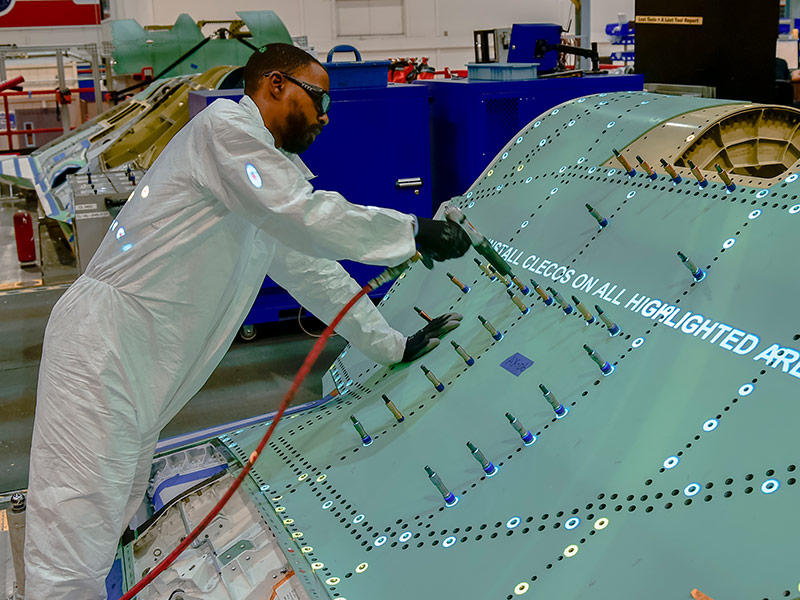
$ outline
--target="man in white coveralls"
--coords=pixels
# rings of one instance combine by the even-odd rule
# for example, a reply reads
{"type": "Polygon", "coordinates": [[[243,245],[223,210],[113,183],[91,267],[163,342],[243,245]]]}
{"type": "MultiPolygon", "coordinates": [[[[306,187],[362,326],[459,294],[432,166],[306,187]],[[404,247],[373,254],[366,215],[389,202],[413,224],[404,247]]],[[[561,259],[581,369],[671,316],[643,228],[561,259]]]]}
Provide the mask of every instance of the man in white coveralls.
{"type": "MultiPolygon", "coordinates": [[[[463,230],[449,222],[418,218],[392,210],[349,204],[339,193],[313,190],[306,178],[310,173],[295,155],[307,149],[328,121],[328,76],[322,65],[304,51],[287,44],[270,44],[250,58],[244,70],[245,95],[239,103],[219,99],[189,122],[167,145],[112,225],[84,274],[63,295],[51,313],[44,339],[30,467],[25,557],[27,600],[91,600],[105,598],[104,580],[112,564],[118,540],[145,494],[158,433],[203,385],[228,349],[267,274],[322,320],[328,322],[360,288],[336,261],[346,259],[379,265],[397,265],[419,251],[435,261],[463,256],[470,244],[463,230]]],[[[336,330],[371,359],[384,364],[411,360],[438,344],[441,333],[456,325],[460,315],[443,315],[409,338],[390,327],[368,298],[361,299],[336,330]]]]}

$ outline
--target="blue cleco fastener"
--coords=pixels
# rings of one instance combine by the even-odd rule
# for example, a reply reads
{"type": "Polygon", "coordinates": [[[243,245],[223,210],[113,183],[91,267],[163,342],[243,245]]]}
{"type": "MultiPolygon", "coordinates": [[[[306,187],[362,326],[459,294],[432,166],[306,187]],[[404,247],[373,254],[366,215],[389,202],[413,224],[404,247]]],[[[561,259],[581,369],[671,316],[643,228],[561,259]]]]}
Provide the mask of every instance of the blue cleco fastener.
{"type": "Polygon", "coordinates": [[[670,177],[672,182],[676,185],[682,181],[682,178],[668,162],[662,158],[660,161],[663,167],[670,177]]]}
{"type": "Polygon", "coordinates": [[[677,254],[684,265],[691,272],[693,277],[697,282],[702,281],[706,277],[706,273],[700,268],[688,257],[680,251],[678,251],[677,254]]]}
{"type": "Polygon", "coordinates": [[[387,395],[383,394],[382,398],[384,401],[386,406],[390,411],[393,415],[398,423],[402,422],[404,421],[404,417],[391,400],[387,395]]]}
{"type": "Polygon", "coordinates": [[[512,426],[520,436],[525,446],[533,445],[537,438],[528,429],[523,426],[515,416],[508,412],[504,414],[512,426]]]}
{"type": "Polygon", "coordinates": [[[636,175],[636,171],[633,168],[624,157],[616,148],[612,149],[615,156],[626,172],[629,177],[632,177],[636,175]]]}
{"type": "Polygon", "coordinates": [[[551,391],[544,385],[540,383],[539,387],[545,398],[554,410],[556,418],[560,419],[567,415],[569,409],[565,407],[559,402],[551,391]]]}
{"type": "Polygon", "coordinates": [[[470,292],[470,287],[464,284],[454,276],[448,272],[447,277],[456,285],[460,288],[462,292],[466,294],[470,292]]]}
{"type": "Polygon", "coordinates": [[[469,449],[473,457],[478,461],[486,475],[486,477],[493,477],[498,471],[497,467],[492,462],[487,459],[480,449],[478,449],[475,445],[468,441],[466,445],[469,449]]]}
{"type": "Polygon", "coordinates": [[[587,345],[583,345],[584,350],[588,353],[589,357],[597,364],[601,371],[605,376],[610,375],[614,371],[614,367],[597,354],[596,351],[587,345]]]}
{"type": "Polygon", "coordinates": [[[451,507],[458,503],[458,497],[453,494],[442,481],[436,472],[427,465],[424,467],[429,479],[441,494],[447,507],[451,507]]]}
{"type": "Polygon", "coordinates": [[[518,297],[509,289],[506,289],[507,292],[510,298],[524,316],[530,312],[530,308],[526,306],[522,300],[518,297]]]}
{"type": "Polygon", "coordinates": [[[492,336],[497,342],[503,339],[503,333],[498,331],[490,322],[480,315],[478,315],[478,318],[484,327],[492,336]]]}
{"type": "Polygon", "coordinates": [[[612,321],[604,312],[599,305],[595,305],[595,308],[600,318],[606,326],[610,336],[612,337],[616,335],[620,332],[620,327],[612,321]]]}
{"type": "Polygon", "coordinates": [[[552,287],[547,287],[548,291],[552,294],[553,298],[558,302],[562,309],[565,315],[571,315],[574,311],[573,307],[563,299],[557,291],[552,287]]]}
{"type": "Polygon", "coordinates": [[[465,362],[467,366],[473,366],[475,362],[474,358],[469,355],[457,342],[451,340],[451,345],[465,362]]]}
{"type": "Polygon", "coordinates": [[[609,224],[607,219],[599,214],[590,204],[586,203],[585,206],[588,211],[593,218],[597,221],[601,228],[605,228],[609,224]]]}
{"type": "Polygon", "coordinates": [[[587,326],[592,324],[595,322],[595,318],[586,308],[575,295],[572,295],[572,299],[576,307],[581,314],[585,320],[587,326]]]}
{"type": "Polygon", "coordinates": [[[530,281],[534,287],[534,289],[539,295],[547,306],[552,305],[554,301],[552,297],[543,290],[539,284],[535,280],[531,279],[530,281]]]}
{"type": "Polygon", "coordinates": [[[351,415],[350,418],[354,427],[358,433],[361,438],[363,445],[366,446],[370,445],[373,441],[369,434],[366,431],[363,426],[354,415],[351,415]]]}
{"type": "Polygon", "coordinates": [[[726,189],[730,193],[737,189],[735,185],[727,173],[719,164],[715,164],[715,168],[720,178],[722,179],[726,189]]]}
{"type": "Polygon", "coordinates": [[[445,388],[444,384],[440,382],[432,372],[423,365],[420,365],[420,367],[423,372],[438,392],[443,392],[445,388]]]}
{"type": "Polygon", "coordinates": [[[652,168],[641,156],[637,155],[636,158],[639,163],[645,171],[648,177],[651,181],[655,181],[658,177],[658,176],[652,168]]]}
{"type": "Polygon", "coordinates": [[[695,165],[692,160],[688,160],[688,164],[691,172],[695,177],[701,190],[702,189],[708,186],[708,181],[699,169],[695,165]]]}
{"type": "Polygon", "coordinates": [[[526,296],[530,294],[530,288],[521,281],[516,275],[510,274],[511,279],[513,283],[517,286],[522,294],[526,296]]]}

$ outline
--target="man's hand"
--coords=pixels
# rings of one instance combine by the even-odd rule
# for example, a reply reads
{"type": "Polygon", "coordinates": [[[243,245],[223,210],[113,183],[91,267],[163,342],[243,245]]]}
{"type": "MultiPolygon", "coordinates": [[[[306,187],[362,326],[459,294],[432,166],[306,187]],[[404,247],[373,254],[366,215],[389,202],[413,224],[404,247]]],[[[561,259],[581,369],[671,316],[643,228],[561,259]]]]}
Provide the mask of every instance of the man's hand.
{"type": "Polygon", "coordinates": [[[423,257],[423,261],[428,268],[432,268],[431,261],[442,261],[463,256],[471,245],[470,239],[462,227],[450,221],[444,221],[422,218],[417,218],[418,230],[416,237],[416,244],[423,257]]]}
{"type": "Polygon", "coordinates": [[[447,313],[434,319],[430,322],[422,329],[407,339],[405,351],[401,362],[410,362],[420,357],[429,352],[438,346],[440,342],[440,338],[459,326],[464,316],[457,313],[447,313]]]}

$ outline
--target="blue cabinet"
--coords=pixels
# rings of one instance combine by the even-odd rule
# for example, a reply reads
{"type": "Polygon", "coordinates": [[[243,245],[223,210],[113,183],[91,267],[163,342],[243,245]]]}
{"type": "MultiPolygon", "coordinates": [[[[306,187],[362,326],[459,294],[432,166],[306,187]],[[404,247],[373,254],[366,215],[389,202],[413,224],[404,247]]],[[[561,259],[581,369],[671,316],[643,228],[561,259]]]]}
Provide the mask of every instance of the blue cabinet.
{"type": "MultiPolygon", "coordinates": [[[[317,177],[310,182],[317,189],[337,191],[352,203],[390,208],[424,217],[432,216],[429,117],[429,92],[424,86],[390,85],[386,87],[335,89],[331,91],[330,122],[301,158],[317,177]]],[[[299,305],[291,296],[271,280],[267,278],[244,324],[255,324],[296,317],[299,305]]],[[[241,90],[190,92],[190,104],[192,115],[219,96],[239,101],[241,90]]],[[[343,265],[359,283],[364,284],[383,269],[343,260],[343,265]]],[[[373,297],[381,297],[388,288],[384,287],[373,292],[373,297]]]]}
{"type": "Polygon", "coordinates": [[[523,81],[504,81],[432,80],[416,83],[429,89],[432,103],[430,111],[432,152],[433,200],[435,205],[464,193],[480,175],[501,148],[531,121],[544,112],[568,100],[592,94],[605,92],[643,90],[643,78],[639,75],[600,75],[594,76],[562,78],[548,78],[523,81]]]}

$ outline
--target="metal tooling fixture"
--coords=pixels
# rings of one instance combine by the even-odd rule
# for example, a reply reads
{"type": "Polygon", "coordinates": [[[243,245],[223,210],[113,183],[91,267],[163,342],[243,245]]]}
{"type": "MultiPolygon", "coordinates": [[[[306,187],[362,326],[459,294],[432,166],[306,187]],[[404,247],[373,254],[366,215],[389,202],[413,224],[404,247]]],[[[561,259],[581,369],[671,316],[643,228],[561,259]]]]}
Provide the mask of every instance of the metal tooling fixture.
{"type": "Polygon", "coordinates": [[[90,261],[110,227],[113,227],[112,222],[135,188],[135,182],[143,177],[144,173],[140,171],[119,169],[115,171],[106,171],[93,174],[89,173],[67,176],[68,182],[71,189],[75,214],[73,225],[75,236],[74,246],[79,273],[84,273],[90,261]]]}
{"type": "MultiPolygon", "coordinates": [[[[772,302],[797,297],[796,233],[800,218],[800,187],[793,166],[768,184],[732,173],[737,190],[730,194],[713,170],[720,158],[693,159],[710,181],[703,191],[676,158],[719,119],[749,107],[718,100],[617,92],[573,100],[533,121],[508,143],[466,193],[452,201],[478,230],[490,238],[516,274],[608,310],[622,331],[612,338],[600,319],[588,327],[579,312],[566,316],[557,304],[547,307],[538,295],[528,297],[532,313],[523,317],[497,282],[491,282],[474,263],[474,251],[429,271],[415,264],[388,292],[380,309],[392,325],[409,334],[420,327],[414,304],[435,315],[455,310],[464,315],[457,341],[476,361],[468,368],[446,342],[425,357],[425,364],[443,382],[444,392],[435,392],[416,363],[390,368],[376,365],[351,346],[333,364],[340,383],[326,375],[323,386],[341,391],[331,402],[281,423],[253,472],[282,494],[280,505],[293,524],[274,531],[295,557],[300,553],[291,533],[302,530],[307,563],[321,562],[315,597],[377,598],[580,598],[686,598],[695,587],[718,599],[795,597],[800,579],[793,557],[800,520],[797,478],[800,371],[800,331],[783,311],[764,310],[772,302]],[[674,186],[660,168],[655,182],[641,169],[631,178],[615,163],[612,147],[658,166],[663,155],[684,177],[674,186]],[[486,479],[463,445],[473,439],[500,470],[486,479]],[[426,476],[424,467],[431,464],[460,502],[447,508],[426,476]],[[546,381],[571,413],[558,422],[537,388],[546,381]],[[708,273],[704,281],[695,282],[675,255],[681,249],[708,273]],[[507,422],[506,411],[519,418],[538,440],[528,448],[507,422]],[[606,378],[585,355],[584,343],[617,368],[606,378]],[[353,434],[349,415],[356,414],[374,439],[368,448],[353,434]],[[599,230],[585,212],[587,199],[610,219],[609,227],[599,230]],[[447,270],[461,274],[472,293],[464,295],[443,275],[447,270]],[[484,331],[477,314],[491,321],[505,337],[497,343],[484,331]],[[380,394],[387,394],[406,418],[401,424],[386,410],[380,394]]],[[[229,433],[226,444],[244,461],[264,432],[264,425],[229,433]]]]}
{"type": "Polygon", "coordinates": [[[135,19],[122,19],[110,21],[114,48],[113,55],[115,62],[114,70],[116,74],[140,73],[144,68],[152,68],[156,77],[160,74],[164,76],[189,75],[205,71],[214,66],[229,65],[244,65],[255,49],[268,43],[279,42],[293,44],[292,39],[284,24],[274,11],[236,11],[241,20],[195,22],[187,13],[180,14],[172,26],[161,26],[145,29],[135,19]],[[201,27],[205,23],[219,26],[216,39],[204,36],[201,27]]]}
{"type": "Polygon", "coordinates": [[[98,172],[128,167],[146,170],[154,161],[172,137],[189,119],[187,96],[190,89],[206,88],[213,89],[230,87],[232,81],[238,85],[241,67],[215,67],[197,75],[176,77],[156,81],[130,99],[93,118],[68,134],[54,140],[27,156],[0,158],[0,180],[8,180],[18,186],[35,190],[44,214],[58,222],[70,244],[74,243],[73,220],[75,212],[71,188],[67,183],[67,176],[74,173],[98,172]]]}

